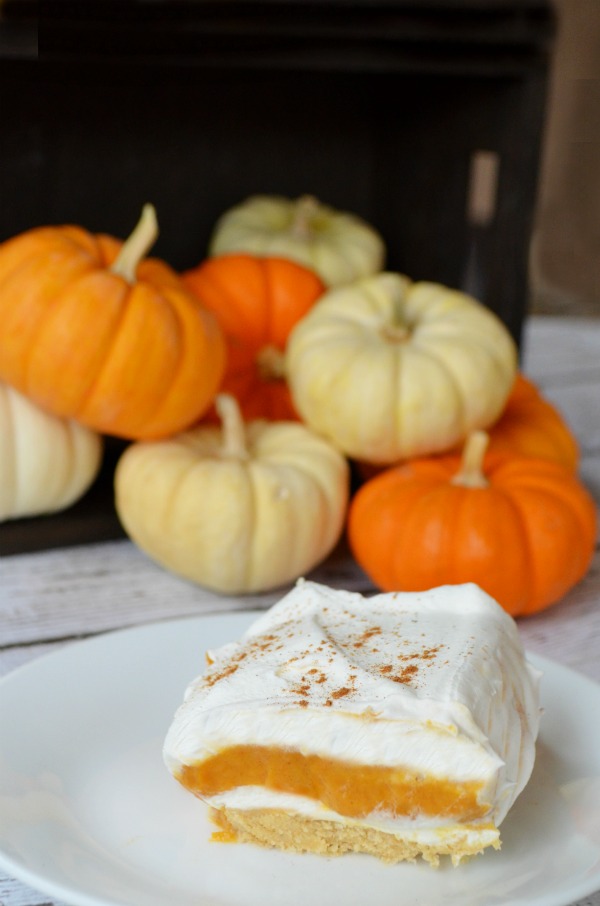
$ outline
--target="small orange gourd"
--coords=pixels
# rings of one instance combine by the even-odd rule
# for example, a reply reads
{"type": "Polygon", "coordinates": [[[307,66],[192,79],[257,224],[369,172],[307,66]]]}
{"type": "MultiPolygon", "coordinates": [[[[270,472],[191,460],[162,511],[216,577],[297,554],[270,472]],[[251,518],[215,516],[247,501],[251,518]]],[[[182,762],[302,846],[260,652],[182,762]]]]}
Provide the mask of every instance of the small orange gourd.
{"type": "Polygon", "coordinates": [[[263,417],[274,420],[298,419],[285,376],[284,353],[288,337],[293,327],[312,307],[325,290],[325,286],[315,272],[295,262],[281,258],[256,256],[242,253],[221,255],[207,260],[183,275],[186,285],[197,297],[201,304],[215,315],[227,339],[228,345],[228,366],[221,390],[237,399],[246,420],[263,417]]]}
{"type": "Polygon", "coordinates": [[[488,434],[478,431],[469,436],[462,456],[451,455],[417,459],[390,469],[371,479],[359,489],[350,506],[348,523],[349,543],[358,563],[381,589],[414,591],[445,584],[475,582],[495,598],[513,616],[528,615],[554,604],[586,574],[596,542],[597,520],[595,501],[572,472],[555,462],[498,452],[485,454],[488,434]]]}
{"type": "Polygon", "coordinates": [[[53,414],[74,419],[96,431],[132,439],[159,438],[183,429],[201,416],[212,402],[225,368],[225,341],[213,315],[203,310],[170,266],[157,259],[142,259],[158,234],[154,209],[147,204],[138,225],[125,245],[110,236],[94,235],[77,226],[40,227],[21,234],[0,245],[0,378],[53,414]]]}
{"type": "Polygon", "coordinates": [[[579,450],[577,442],[568,425],[554,405],[541,394],[535,383],[522,374],[518,374],[505,408],[500,418],[489,430],[491,450],[527,455],[539,458],[555,460],[575,472],[579,461],[579,450]]]}

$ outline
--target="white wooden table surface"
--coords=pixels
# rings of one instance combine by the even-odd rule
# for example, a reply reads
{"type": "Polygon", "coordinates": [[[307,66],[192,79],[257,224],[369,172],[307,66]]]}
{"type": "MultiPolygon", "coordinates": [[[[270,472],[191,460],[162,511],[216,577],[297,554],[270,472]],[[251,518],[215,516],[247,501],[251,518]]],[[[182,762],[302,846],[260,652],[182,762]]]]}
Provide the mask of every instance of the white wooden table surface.
{"type": "MultiPolygon", "coordinates": [[[[4,674],[37,657],[77,639],[121,627],[181,616],[269,606],[280,594],[262,595],[226,600],[165,573],[126,540],[0,558],[0,674],[4,674]]],[[[560,409],[578,437],[582,453],[581,476],[600,505],[600,320],[540,317],[530,318],[524,336],[524,370],[560,409]]],[[[597,545],[593,566],[584,580],[558,605],[535,617],[518,622],[527,649],[568,666],[600,682],[600,557],[597,545]]],[[[311,576],[320,582],[361,591],[372,590],[369,582],[341,548],[311,576]]],[[[0,873],[0,906],[47,906],[49,898],[0,873]]],[[[578,906],[600,906],[600,891],[579,902],[578,906]]]]}

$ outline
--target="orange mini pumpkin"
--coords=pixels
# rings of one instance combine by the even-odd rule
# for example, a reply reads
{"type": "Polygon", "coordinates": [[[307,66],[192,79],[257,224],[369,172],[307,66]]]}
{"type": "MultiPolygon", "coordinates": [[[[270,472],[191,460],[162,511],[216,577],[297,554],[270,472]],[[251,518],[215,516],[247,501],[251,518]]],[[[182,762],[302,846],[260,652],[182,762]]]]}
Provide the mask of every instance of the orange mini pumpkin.
{"type": "Polygon", "coordinates": [[[527,455],[539,458],[555,460],[575,472],[579,461],[579,450],[577,442],[569,427],[556,407],[541,394],[535,383],[521,374],[518,374],[504,411],[498,421],[489,428],[491,450],[527,455]]]}
{"type": "Polygon", "coordinates": [[[214,313],[228,341],[228,363],[222,390],[237,399],[246,420],[263,417],[274,420],[298,419],[287,384],[284,367],[284,352],[289,334],[298,321],[309,311],[325,289],[321,279],[311,270],[290,260],[272,257],[260,257],[242,253],[223,255],[209,259],[182,275],[186,284],[204,306],[214,313]]]}
{"type": "Polygon", "coordinates": [[[148,204],[137,227],[125,244],[111,237],[92,234],[77,226],[41,227],[12,238],[0,246],[0,378],[56,416],[73,418],[97,431],[133,439],[150,439],[171,435],[196,421],[211,404],[225,369],[225,341],[214,316],[202,309],[170,266],[156,259],[141,260],[158,234],[154,209],[148,204]]]}
{"type": "Polygon", "coordinates": [[[596,504],[574,474],[556,462],[491,452],[483,458],[488,438],[485,432],[475,432],[469,438],[462,457],[451,455],[417,459],[386,471],[362,485],[349,508],[349,543],[357,561],[380,589],[415,591],[439,585],[474,581],[490,594],[513,616],[532,614],[556,602],[585,575],[592,558],[596,539],[596,504]]]}

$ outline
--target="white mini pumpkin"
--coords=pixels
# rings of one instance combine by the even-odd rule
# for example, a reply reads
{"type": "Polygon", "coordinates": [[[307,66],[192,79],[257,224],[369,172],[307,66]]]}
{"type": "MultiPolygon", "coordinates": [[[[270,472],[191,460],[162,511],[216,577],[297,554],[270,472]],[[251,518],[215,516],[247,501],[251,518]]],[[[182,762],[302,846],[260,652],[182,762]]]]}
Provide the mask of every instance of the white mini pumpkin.
{"type": "Polygon", "coordinates": [[[211,256],[234,252],[245,252],[261,256],[288,258],[315,271],[327,286],[344,284],[380,271],[385,260],[385,245],[379,233],[370,225],[354,214],[338,211],[320,202],[312,196],[303,196],[294,200],[278,196],[257,195],[251,197],[223,214],[215,226],[209,249],[211,256]]]}
{"type": "Polygon", "coordinates": [[[48,414],[27,398],[6,384],[0,384],[0,520],[40,515],[60,511],[75,503],[89,487],[97,475],[102,459],[103,444],[101,436],[76,422],[48,414]]]}
{"type": "Polygon", "coordinates": [[[349,468],[345,459],[330,444],[299,423],[256,420],[244,424],[237,402],[231,396],[220,394],[215,401],[223,426],[205,425],[162,442],[132,443],[121,456],[115,474],[115,497],[117,512],[127,535],[155,561],[180,576],[219,592],[242,593],[268,590],[298,578],[326,557],[342,534],[349,495],[349,468]]]}
{"type": "Polygon", "coordinates": [[[327,292],[296,326],[288,339],[285,368],[294,403],[304,422],[336,444],[346,455],[374,463],[393,463],[401,459],[443,451],[459,443],[473,429],[487,427],[499,417],[510,392],[517,370],[517,349],[511,335],[496,315],[467,295],[434,283],[414,282],[399,274],[383,273],[327,292]]]}

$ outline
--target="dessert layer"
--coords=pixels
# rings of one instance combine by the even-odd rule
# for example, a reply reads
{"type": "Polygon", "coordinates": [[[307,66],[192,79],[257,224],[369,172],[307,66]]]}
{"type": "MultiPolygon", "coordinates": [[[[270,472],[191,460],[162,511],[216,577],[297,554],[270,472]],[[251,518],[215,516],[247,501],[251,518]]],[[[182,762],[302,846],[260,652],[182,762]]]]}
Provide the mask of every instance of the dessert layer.
{"type": "Polygon", "coordinates": [[[210,653],[207,672],[190,684],[165,741],[164,756],[171,773],[210,804],[237,812],[271,810],[272,795],[289,796],[312,804],[312,813],[302,815],[307,820],[330,816],[370,826],[385,818],[387,830],[407,838],[412,830],[481,825],[497,828],[530,776],[539,721],[537,674],[526,662],[515,623],[495,601],[474,585],[448,586],[421,593],[381,594],[369,598],[301,581],[287,596],[257,620],[240,640],[210,653]],[[239,808],[241,793],[253,791],[247,804],[239,808]]]}
{"type": "Polygon", "coordinates": [[[226,808],[221,810],[212,810],[211,817],[222,830],[213,836],[223,842],[246,842],[294,852],[307,852],[331,856],[354,852],[367,853],[387,862],[413,861],[420,856],[433,865],[438,866],[440,856],[450,856],[455,865],[464,859],[480,853],[487,847],[500,848],[498,831],[492,826],[473,828],[467,826],[442,829],[420,840],[417,834],[397,834],[354,823],[346,824],[324,819],[315,819],[271,809],[241,810],[226,808]]]}
{"type": "Polygon", "coordinates": [[[456,782],[394,768],[343,762],[286,749],[243,745],[228,748],[196,765],[182,767],[176,777],[187,788],[202,798],[209,799],[217,794],[243,787],[252,786],[308,798],[344,817],[365,818],[377,811],[383,811],[389,818],[425,816],[460,822],[469,822],[481,818],[490,811],[491,803],[479,800],[482,784],[474,781],[456,782]]]}

